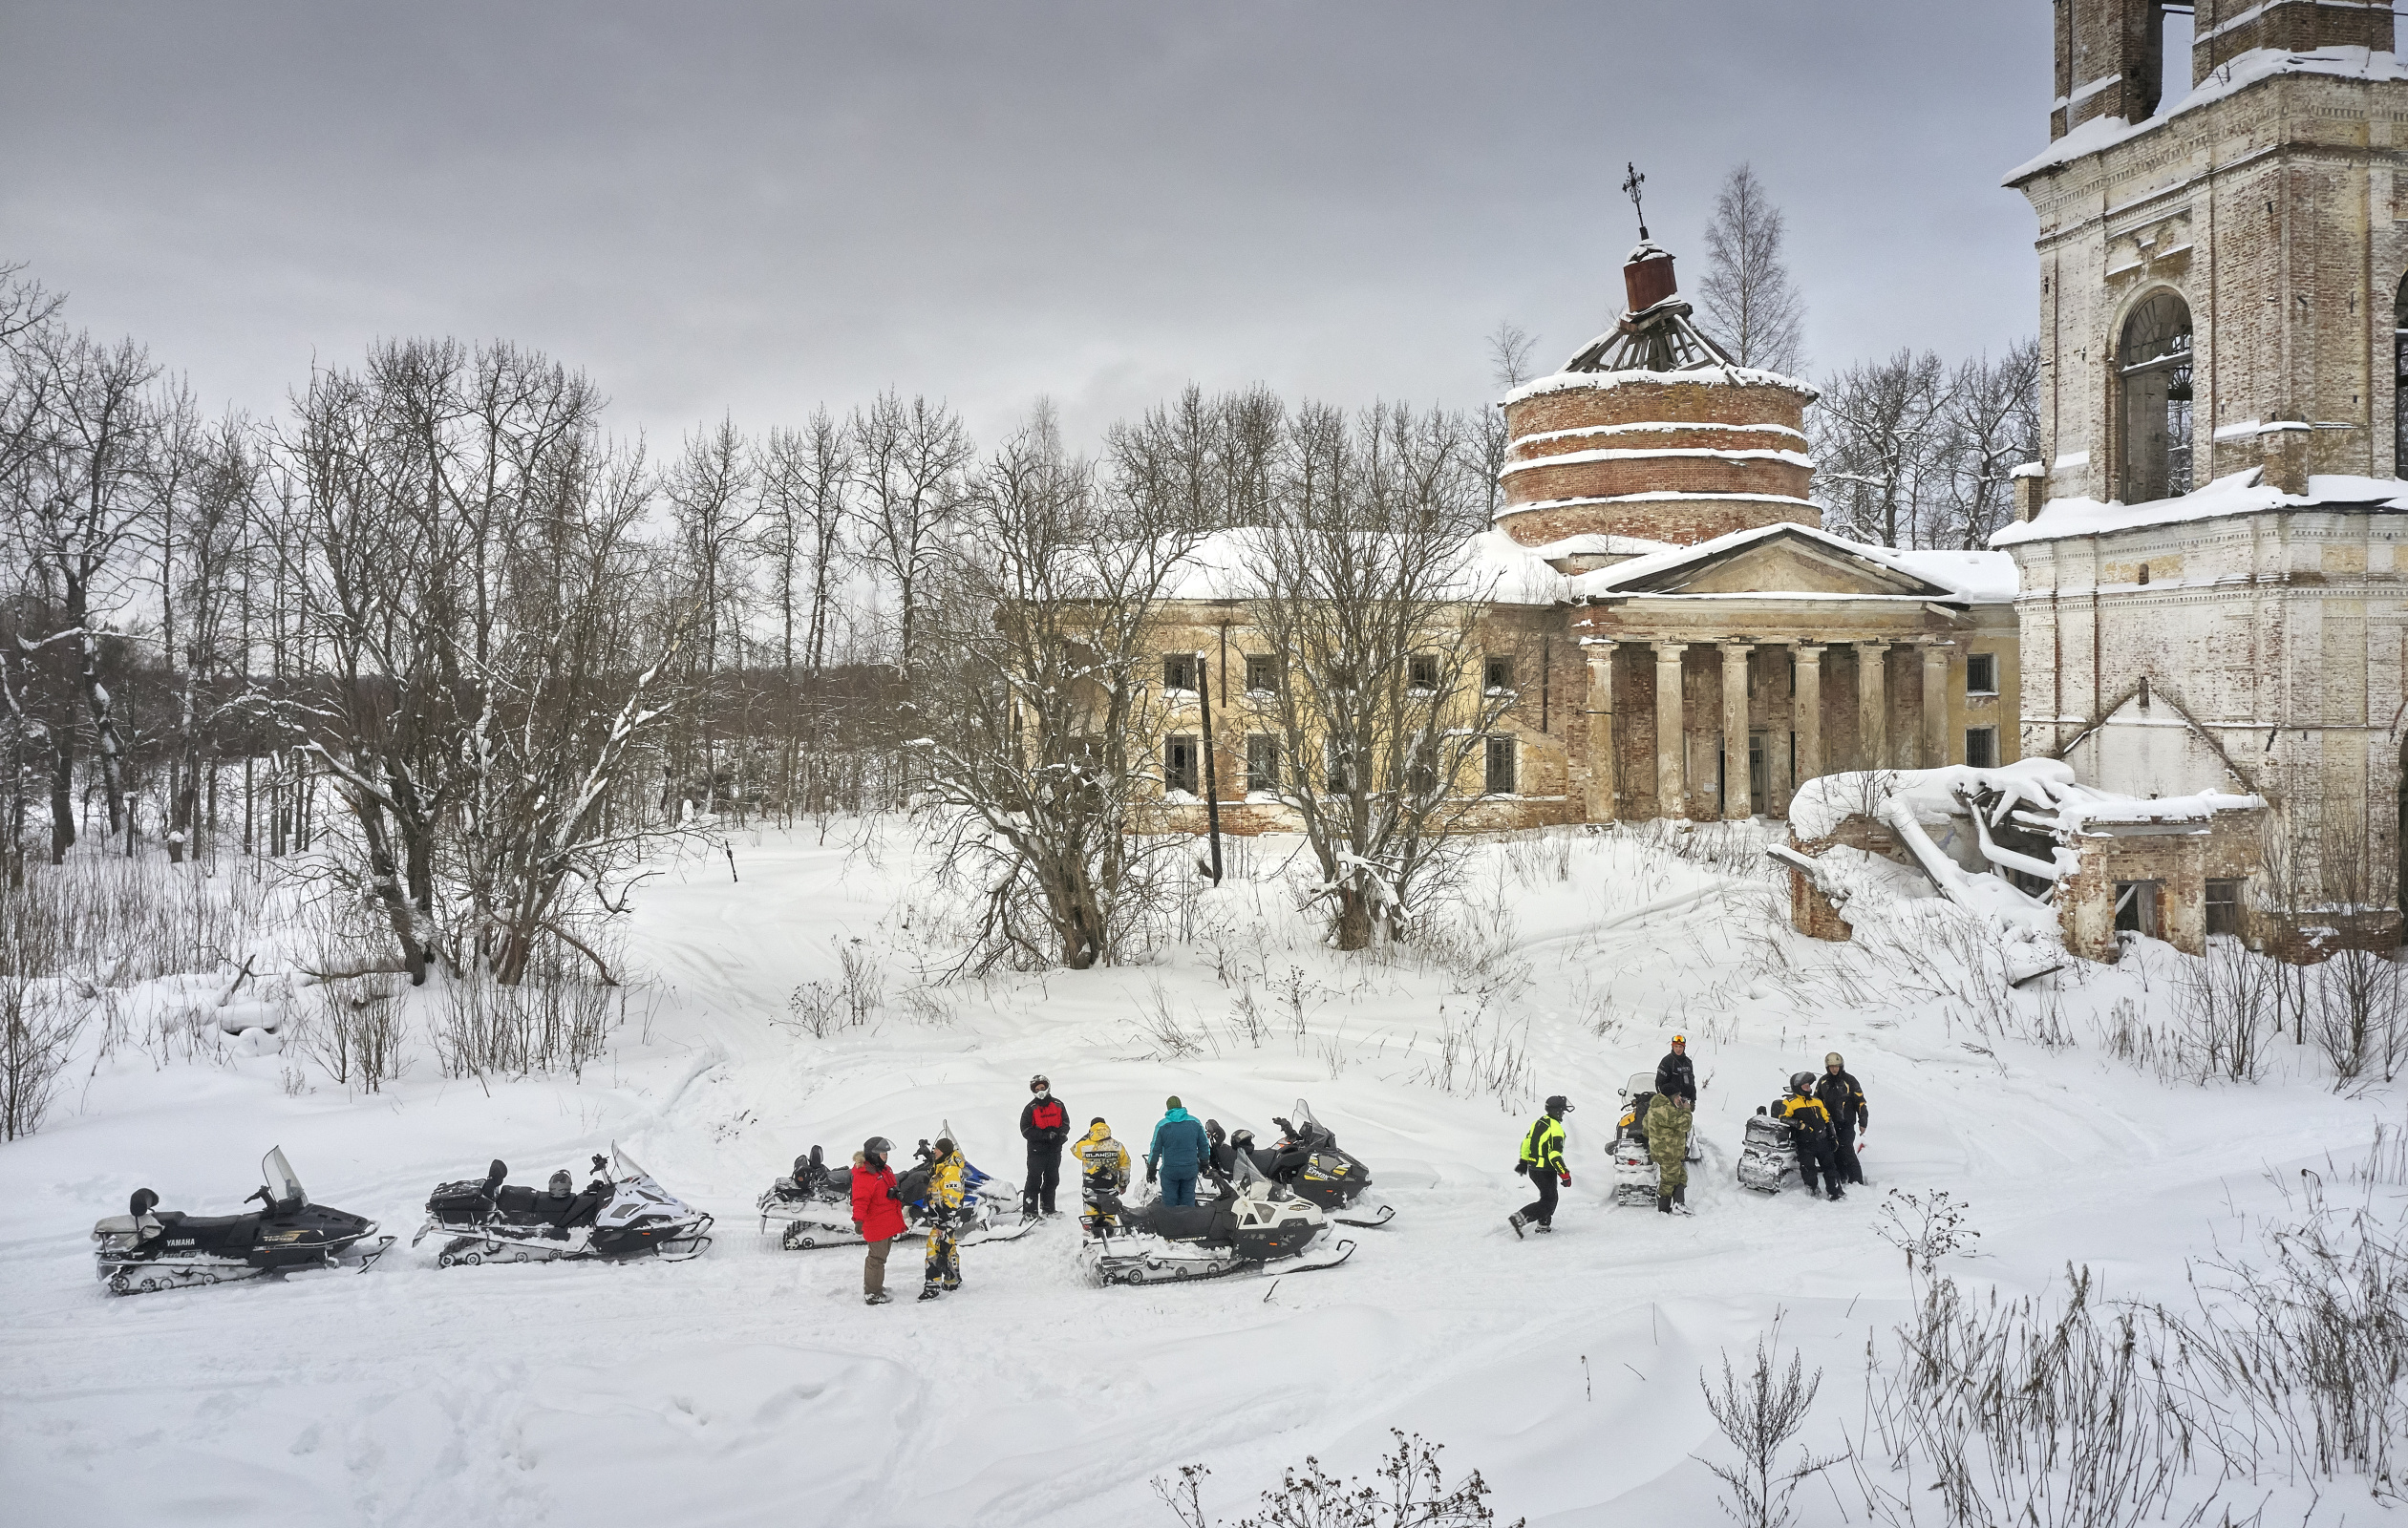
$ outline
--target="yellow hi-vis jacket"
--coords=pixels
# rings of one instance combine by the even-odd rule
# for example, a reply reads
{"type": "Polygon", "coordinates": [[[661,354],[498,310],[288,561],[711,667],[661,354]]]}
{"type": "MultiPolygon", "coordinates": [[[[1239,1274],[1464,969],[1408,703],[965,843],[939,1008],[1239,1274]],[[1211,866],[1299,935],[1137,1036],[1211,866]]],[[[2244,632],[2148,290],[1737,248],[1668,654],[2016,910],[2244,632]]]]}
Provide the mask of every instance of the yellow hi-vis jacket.
{"type": "Polygon", "coordinates": [[[1566,1134],[1562,1121],[1549,1114],[1542,1114],[1523,1138],[1520,1157],[1522,1161],[1531,1164],[1533,1175],[1559,1174],[1566,1170],[1562,1150],[1566,1134]]]}

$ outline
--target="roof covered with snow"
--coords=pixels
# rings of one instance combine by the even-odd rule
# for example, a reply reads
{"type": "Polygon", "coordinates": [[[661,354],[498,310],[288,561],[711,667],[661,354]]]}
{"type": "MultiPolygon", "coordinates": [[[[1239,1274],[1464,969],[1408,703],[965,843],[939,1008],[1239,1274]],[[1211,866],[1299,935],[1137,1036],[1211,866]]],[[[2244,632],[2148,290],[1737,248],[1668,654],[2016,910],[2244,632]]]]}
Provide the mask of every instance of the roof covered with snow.
{"type": "Polygon", "coordinates": [[[1570,587],[1575,598],[1595,598],[1642,584],[1668,571],[1727,556],[1761,542],[1792,536],[1822,548],[1922,581],[1942,592],[1929,597],[1979,603],[2010,603],[2017,593],[2017,577],[2012,557],[1999,552],[1905,550],[1854,541],[1815,527],[1785,521],[1736,532],[1691,545],[1671,548],[1573,578],[1570,587]]]}
{"type": "Polygon", "coordinates": [[[2350,508],[2408,511],[2408,485],[2397,479],[2338,475],[2311,475],[2305,496],[2287,495],[2264,484],[2261,467],[2220,478],[2187,495],[2133,504],[2084,498],[2053,499],[2029,521],[2010,523],[1991,537],[1992,548],[2280,509],[2350,508]]]}
{"type": "MultiPolygon", "coordinates": [[[[1804,382],[1779,372],[1737,366],[1716,366],[1675,371],[1561,371],[1539,377],[1513,389],[1501,402],[1508,404],[1550,393],[1582,390],[1609,391],[1625,386],[1665,386],[1676,384],[1744,387],[1779,387],[1815,397],[1817,391],[1804,382]]],[[[1591,346],[1610,337],[1612,330],[1591,346]]]]}
{"type": "MultiPolygon", "coordinates": [[[[1546,563],[1542,549],[1527,548],[1493,529],[1465,538],[1452,574],[1449,591],[1454,598],[1519,605],[1553,605],[1569,599],[1568,580],[1546,563]]],[[[1238,527],[1206,535],[1172,574],[1164,594],[1170,600],[1222,601],[1249,599],[1260,591],[1254,570],[1268,554],[1265,532],[1238,527]]]]}
{"type": "Polygon", "coordinates": [[[2357,80],[2408,81],[2408,71],[2393,53],[2355,47],[2334,47],[2295,53],[2258,49],[2239,55],[2217,70],[2178,101],[2144,122],[2133,123],[2120,117],[2098,117],[2082,122],[2037,156],[2008,172],[2001,183],[2011,186],[2042,172],[2058,168],[2074,159],[2133,138],[2266,78],[2288,74],[2312,74],[2357,80]]]}

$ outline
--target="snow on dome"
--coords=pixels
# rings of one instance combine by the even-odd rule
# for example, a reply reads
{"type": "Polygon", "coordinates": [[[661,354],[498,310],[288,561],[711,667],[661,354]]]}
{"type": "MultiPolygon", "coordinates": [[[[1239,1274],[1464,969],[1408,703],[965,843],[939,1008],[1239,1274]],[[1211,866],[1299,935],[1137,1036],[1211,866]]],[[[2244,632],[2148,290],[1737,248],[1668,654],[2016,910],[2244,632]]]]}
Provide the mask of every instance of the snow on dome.
{"type": "Polygon", "coordinates": [[[2134,504],[2079,498],[2050,499],[2032,520],[2007,524],[1990,538],[1992,548],[2278,509],[2297,509],[2342,505],[2408,511],[2408,493],[2399,480],[2343,475],[2311,475],[2305,496],[2287,495],[2263,483],[2263,468],[2251,468],[2215,479],[2184,496],[2134,504]]]}
{"type": "MultiPolygon", "coordinates": [[[[1552,393],[1582,390],[1609,391],[1628,386],[1653,386],[1691,385],[1779,388],[1801,393],[1810,401],[1820,394],[1803,381],[1777,372],[1733,365],[1669,372],[1641,371],[1561,371],[1533,379],[1509,392],[1500,402],[1507,404],[1552,393]]],[[[1607,331],[1591,347],[1611,337],[1614,331],[1607,331]]]]}

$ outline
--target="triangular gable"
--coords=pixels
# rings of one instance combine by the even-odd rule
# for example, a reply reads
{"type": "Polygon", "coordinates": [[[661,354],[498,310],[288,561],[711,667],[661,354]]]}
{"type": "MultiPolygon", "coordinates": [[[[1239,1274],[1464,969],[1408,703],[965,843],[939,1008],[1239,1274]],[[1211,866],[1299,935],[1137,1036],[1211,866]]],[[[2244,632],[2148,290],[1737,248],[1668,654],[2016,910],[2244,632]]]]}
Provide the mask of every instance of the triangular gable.
{"type": "Polygon", "coordinates": [[[1738,544],[1700,546],[1693,557],[1668,562],[1632,577],[1613,581],[1615,593],[1761,594],[1801,593],[1959,599],[1957,592],[1852,550],[1848,543],[1796,527],[1785,527],[1738,544]]]}

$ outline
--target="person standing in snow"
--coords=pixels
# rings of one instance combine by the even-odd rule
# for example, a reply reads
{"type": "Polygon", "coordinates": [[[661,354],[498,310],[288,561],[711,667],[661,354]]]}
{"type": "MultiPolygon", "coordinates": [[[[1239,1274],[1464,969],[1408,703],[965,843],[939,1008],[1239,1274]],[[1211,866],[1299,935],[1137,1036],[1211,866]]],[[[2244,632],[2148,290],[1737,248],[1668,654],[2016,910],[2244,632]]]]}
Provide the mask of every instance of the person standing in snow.
{"type": "Polygon", "coordinates": [[[1166,1098],[1166,1113],[1154,1129],[1147,1155],[1147,1179],[1150,1184],[1160,1176],[1162,1204],[1194,1207],[1196,1180],[1209,1156],[1209,1143],[1203,1125],[1185,1111],[1178,1095],[1166,1098]]]}
{"type": "Polygon", "coordinates": [[[1840,1171],[1832,1153],[1832,1133],[1828,1112],[1815,1093],[1816,1079],[1812,1073],[1801,1072],[1792,1076],[1789,1094],[1775,1107],[1774,1114],[1789,1125],[1797,1152],[1801,1184],[1810,1195],[1816,1193],[1819,1174],[1831,1200],[1843,1199],[1840,1171]]]}
{"type": "Polygon", "coordinates": [[[1869,1124],[1869,1108],[1858,1080],[1845,1071],[1841,1052],[1826,1053],[1824,1075],[1817,1081],[1815,1093],[1831,1121],[1833,1140],[1832,1154],[1843,1180],[1861,1185],[1865,1180],[1856,1149],[1858,1137],[1869,1124]]]}
{"type": "Polygon", "coordinates": [[[884,1273],[889,1252],[907,1228],[897,1191],[897,1177],[885,1161],[892,1143],[884,1137],[873,1136],[854,1157],[851,1180],[851,1214],[856,1230],[864,1237],[867,1246],[863,1274],[864,1303],[874,1306],[891,1302],[884,1288],[884,1273]]]}
{"type": "Polygon", "coordinates": [[[1649,1152],[1658,1170],[1657,1208],[1661,1214],[1691,1214],[1685,1202],[1686,1172],[1685,1157],[1694,1119],[1689,1099],[1678,1093],[1659,1093],[1649,1109],[1645,1125],[1649,1152]]]}
{"type": "Polygon", "coordinates": [[[926,1203],[929,1225],[921,1300],[927,1301],[961,1287],[962,1278],[955,1237],[965,1202],[965,1166],[953,1140],[940,1136],[935,1142],[929,1161],[926,1203]]]}
{"type": "Polygon", "coordinates": [[[1020,1118],[1020,1131],[1027,1144],[1027,1175],[1024,1182],[1023,1214],[1025,1219],[1057,1215],[1056,1200],[1062,1150],[1070,1135],[1067,1108],[1051,1094],[1049,1078],[1040,1073],[1030,1080],[1031,1098],[1020,1118]]]}
{"type": "Polygon", "coordinates": [[[1564,1095],[1552,1095],[1545,1101],[1545,1112],[1532,1124],[1523,1137],[1516,1172],[1530,1178],[1540,1197],[1534,1202],[1509,1216],[1509,1223],[1519,1240],[1526,1224],[1542,1232],[1551,1232],[1551,1217],[1556,1207],[1558,1185],[1568,1186],[1572,1179],[1562,1153],[1566,1134],[1562,1119],[1574,1108],[1564,1095]]]}
{"type": "Polygon", "coordinates": [[[1693,1062],[1687,1053],[1685,1036],[1677,1033],[1672,1038],[1670,1051],[1659,1063],[1655,1078],[1655,1093],[1660,1095],[1677,1096],[1685,1099],[1689,1108],[1694,1110],[1697,1093],[1693,1062]]]}
{"type": "Polygon", "coordinates": [[[1071,1150],[1078,1164],[1082,1188],[1083,1224],[1091,1235],[1118,1229],[1117,1219],[1098,1204],[1096,1194],[1102,1190],[1117,1196],[1128,1186],[1131,1163],[1125,1148],[1111,1135],[1109,1126],[1101,1115],[1092,1119],[1088,1133],[1071,1150]]]}

